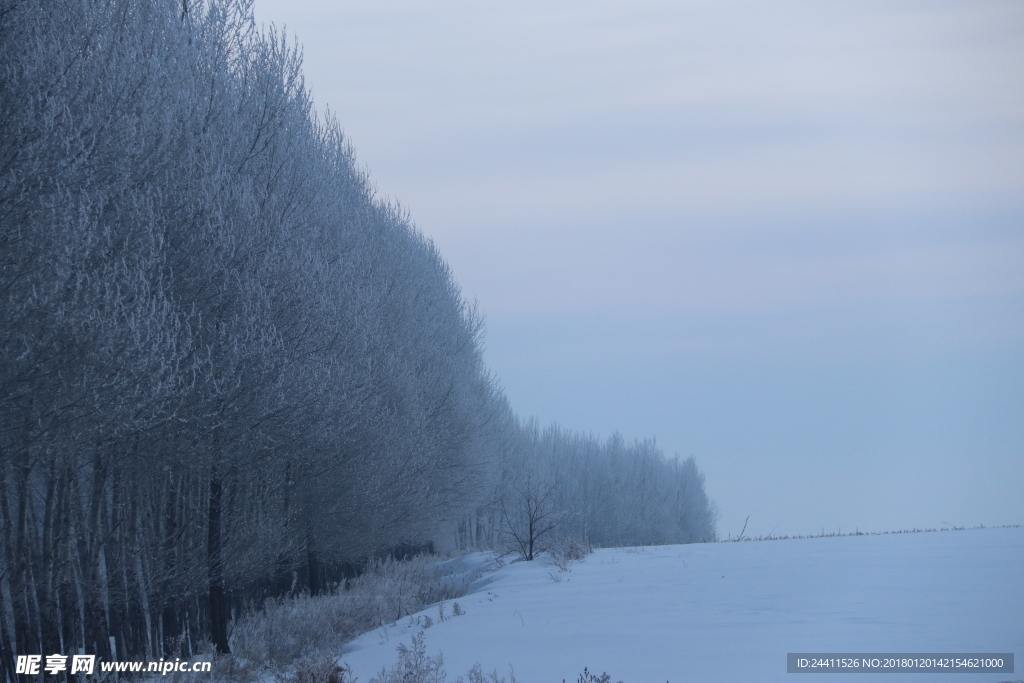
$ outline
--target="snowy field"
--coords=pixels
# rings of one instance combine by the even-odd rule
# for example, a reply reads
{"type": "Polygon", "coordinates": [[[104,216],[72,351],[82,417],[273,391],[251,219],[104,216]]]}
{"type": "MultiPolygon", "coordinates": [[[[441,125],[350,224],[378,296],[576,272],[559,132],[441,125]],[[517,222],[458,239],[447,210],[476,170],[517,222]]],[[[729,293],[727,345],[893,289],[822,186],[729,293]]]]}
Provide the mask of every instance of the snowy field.
{"type": "MultiPolygon", "coordinates": [[[[407,643],[428,615],[435,622],[424,631],[428,654],[443,653],[449,681],[466,674],[475,661],[506,676],[511,663],[520,683],[575,683],[584,667],[628,683],[737,681],[850,682],[844,674],[786,674],[786,652],[1014,652],[1017,660],[1014,674],[851,674],[853,681],[921,683],[925,681],[988,683],[1024,678],[1024,527],[957,531],[598,550],[565,573],[544,562],[510,564],[485,575],[459,603],[466,614],[439,621],[438,605],[421,612],[418,627],[410,627],[411,619],[368,633],[348,645],[342,659],[362,683],[396,660],[396,644],[407,643]]],[[[467,565],[488,561],[487,555],[477,554],[457,561],[467,565]]]]}

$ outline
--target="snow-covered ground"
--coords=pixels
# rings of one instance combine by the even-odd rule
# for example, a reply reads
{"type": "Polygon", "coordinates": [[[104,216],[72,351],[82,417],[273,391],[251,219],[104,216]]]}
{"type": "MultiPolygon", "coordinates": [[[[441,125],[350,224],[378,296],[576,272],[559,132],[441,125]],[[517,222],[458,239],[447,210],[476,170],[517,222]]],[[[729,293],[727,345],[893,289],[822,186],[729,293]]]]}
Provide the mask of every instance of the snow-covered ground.
{"type": "MultiPolygon", "coordinates": [[[[475,661],[506,676],[511,662],[521,683],[575,682],[584,667],[628,683],[740,681],[849,682],[843,674],[786,674],[787,652],[1014,652],[1017,660],[1014,674],[854,674],[855,679],[879,683],[899,680],[986,683],[1024,678],[1024,527],[973,530],[599,550],[564,573],[544,561],[514,563],[485,575],[459,603],[466,613],[440,622],[436,605],[421,613],[435,622],[424,632],[429,655],[442,652],[450,680],[467,672],[475,661]]],[[[409,620],[366,634],[348,645],[342,659],[362,683],[396,660],[396,644],[409,643],[414,630],[409,620]]],[[[459,560],[466,565],[487,559],[480,554],[459,560]]]]}

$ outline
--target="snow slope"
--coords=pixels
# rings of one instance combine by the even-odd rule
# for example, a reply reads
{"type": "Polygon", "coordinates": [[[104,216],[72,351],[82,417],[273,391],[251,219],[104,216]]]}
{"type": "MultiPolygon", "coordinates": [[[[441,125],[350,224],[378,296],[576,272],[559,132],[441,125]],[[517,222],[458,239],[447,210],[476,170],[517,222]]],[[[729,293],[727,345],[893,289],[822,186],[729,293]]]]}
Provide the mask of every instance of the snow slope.
{"type": "MultiPolygon", "coordinates": [[[[839,674],[786,674],[786,652],[1014,652],[1017,660],[1014,674],[888,674],[853,674],[855,680],[883,683],[896,680],[986,683],[1024,678],[1024,527],[956,531],[599,550],[564,573],[542,562],[510,564],[476,582],[471,593],[458,601],[466,613],[439,623],[437,605],[423,611],[436,622],[424,632],[429,655],[442,651],[450,680],[465,674],[475,661],[506,675],[511,662],[521,683],[575,682],[584,667],[628,683],[702,681],[786,681],[799,683],[851,681],[839,674]]],[[[410,643],[412,630],[409,619],[364,635],[348,645],[342,658],[363,683],[396,659],[395,644],[410,643]]]]}

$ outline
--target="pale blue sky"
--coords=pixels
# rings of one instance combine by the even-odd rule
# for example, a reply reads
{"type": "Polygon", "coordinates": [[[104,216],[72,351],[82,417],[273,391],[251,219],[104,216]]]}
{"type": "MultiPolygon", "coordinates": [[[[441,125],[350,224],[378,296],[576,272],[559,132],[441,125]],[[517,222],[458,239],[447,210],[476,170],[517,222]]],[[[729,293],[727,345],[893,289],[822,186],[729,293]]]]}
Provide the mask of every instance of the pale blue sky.
{"type": "Polygon", "coordinates": [[[487,357],[518,413],[601,434],[656,436],[666,452],[695,456],[723,513],[720,531],[736,534],[749,513],[748,533],[798,533],[1024,522],[1024,23],[1024,3],[979,0],[911,2],[582,0],[541,2],[256,0],[258,20],[285,26],[304,45],[307,85],[338,117],[380,194],[399,200],[447,257],[467,296],[478,300],[487,317],[487,357]]]}

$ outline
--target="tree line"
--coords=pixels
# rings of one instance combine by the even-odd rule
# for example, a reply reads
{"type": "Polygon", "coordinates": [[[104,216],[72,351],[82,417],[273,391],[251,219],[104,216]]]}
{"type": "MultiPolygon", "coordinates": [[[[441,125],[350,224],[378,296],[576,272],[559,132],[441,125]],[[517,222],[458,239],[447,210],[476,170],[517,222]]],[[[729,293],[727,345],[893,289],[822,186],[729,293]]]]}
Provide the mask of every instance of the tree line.
{"type": "Polygon", "coordinates": [[[11,682],[15,654],[90,653],[108,660],[190,656],[208,645],[227,653],[231,615],[273,596],[322,591],[342,576],[347,563],[407,544],[497,547],[521,524],[534,501],[560,532],[585,534],[600,545],[714,540],[714,511],[693,460],[669,460],[650,442],[607,441],[519,421],[482,360],[482,317],[465,299],[440,254],[398,205],[378,198],[335,119],[317,116],[304,83],[298,48],[277,31],[258,29],[248,0],[0,0],[0,617],[0,663],[11,682]]]}

